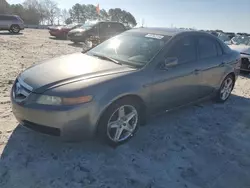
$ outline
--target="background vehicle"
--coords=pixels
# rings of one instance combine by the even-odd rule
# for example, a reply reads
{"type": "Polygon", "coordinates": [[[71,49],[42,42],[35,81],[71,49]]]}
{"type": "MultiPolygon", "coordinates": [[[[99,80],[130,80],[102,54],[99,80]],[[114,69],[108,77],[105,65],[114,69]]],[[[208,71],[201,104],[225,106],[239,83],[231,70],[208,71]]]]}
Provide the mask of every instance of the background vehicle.
{"type": "Polygon", "coordinates": [[[103,42],[111,37],[123,32],[127,29],[125,27],[122,23],[116,22],[98,22],[94,24],[85,24],[81,27],[77,29],[71,30],[68,35],[69,40],[70,40],[75,43],[81,42],[85,42],[88,40],[89,40],[93,39],[95,42],[98,41],[97,43],[103,42]]]}
{"type": "Polygon", "coordinates": [[[249,37],[245,35],[241,35],[234,37],[231,41],[230,48],[239,52],[240,52],[241,56],[241,60],[242,62],[241,67],[241,71],[244,72],[249,73],[250,71],[250,37],[249,37]]]}
{"type": "Polygon", "coordinates": [[[230,39],[231,39],[236,36],[235,33],[229,32],[224,32],[229,38],[230,39]]]}
{"type": "Polygon", "coordinates": [[[68,32],[72,30],[73,29],[75,29],[83,25],[84,24],[78,23],[72,23],[74,24],[70,24],[65,26],[49,27],[48,30],[49,28],[49,32],[51,36],[55,36],[56,38],[60,38],[67,39],[68,32]]]}
{"type": "Polygon", "coordinates": [[[232,50],[216,37],[203,32],[158,28],[140,28],[132,29],[106,41],[84,53],[77,53],[56,58],[36,65],[21,73],[13,85],[11,97],[13,113],[19,122],[30,129],[57,136],[74,139],[93,136],[97,134],[101,138],[113,145],[121,144],[130,139],[137,131],[141,123],[145,122],[145,117],[149,116],[160,111],[170,110],[212,96],[219,102],[225,102],[229,97],[239,72],[240,60],[240,54],[232,50]]]}
{"type": "Polygon", "coordinates": [[[20,32],[20,30],[23,30],[24,28],[24,23],[22,19],[18,16],[14,15],[6,15],[0,14],[0,30],[6,30],[12,33],[15,33],[16,34],[20,32]]]}

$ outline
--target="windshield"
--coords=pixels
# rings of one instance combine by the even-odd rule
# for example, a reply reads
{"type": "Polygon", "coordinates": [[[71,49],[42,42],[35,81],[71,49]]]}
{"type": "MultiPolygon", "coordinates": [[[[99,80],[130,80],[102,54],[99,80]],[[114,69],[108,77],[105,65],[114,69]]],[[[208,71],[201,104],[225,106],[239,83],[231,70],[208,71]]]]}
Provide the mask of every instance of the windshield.
{"type": "Polygon", "coordinates": [[[79,28],[85,29],[89,29],[95,24],[84,24],[79,28]]]}
{"type": "Polygon", "coordinates": [[[240,45],[240,44],[249,45],[250,47],[250,37],[246,36],[237,36],[233,38],[232,41],[233,44],[240,45]]]}
{"type": "Polygon", "coordinates": [[[110,39],[106,41],[94,48],[87,52],[88,55],[92,55],[97,54],[109,57],[121,62],[137,66],[143,66],[147,64],[164,46],[164,45],[170,38],[169,36],[155,35],[151,34],[133,35],[133,33],[131,34],[123,34],[116,37],[110,39]]]}

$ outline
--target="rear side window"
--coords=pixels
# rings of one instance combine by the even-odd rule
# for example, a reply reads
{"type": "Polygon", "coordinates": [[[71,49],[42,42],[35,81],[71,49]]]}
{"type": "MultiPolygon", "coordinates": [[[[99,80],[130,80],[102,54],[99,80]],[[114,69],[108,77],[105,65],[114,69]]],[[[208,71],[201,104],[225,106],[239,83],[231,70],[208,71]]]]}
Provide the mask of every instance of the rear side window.
{"type": "Polygon", "coordinates": [[[213,40],[207,37],[199,37],[198,40],[198,48],[200,60],[201,59],[216,57],[217,56],[217,52],[216,41],[213,40]]]}
{"type": "Polygon", "coordinates": [[[124,31],[125,29],[121,24],[117,23],[111,23],[110,25],[111,29],[115,31],[120,32],[124,31]]]}
{"type": "Polygon", "coordinates": [[[217,54],[219,56],[223,55],[223,52],[221,47],[219,43],[217,42],[216,41],[217,54]]]}
{"type": "Polygon", "coordinates": [[[176,44],[175,42],[167,53],[166,58],[176,58],[178,59],[178,63],[184,63],[191,62],[196,60],[196,51],[195,40],[192,38],[194,37],[186,36],[176,41],[176,44]]]}

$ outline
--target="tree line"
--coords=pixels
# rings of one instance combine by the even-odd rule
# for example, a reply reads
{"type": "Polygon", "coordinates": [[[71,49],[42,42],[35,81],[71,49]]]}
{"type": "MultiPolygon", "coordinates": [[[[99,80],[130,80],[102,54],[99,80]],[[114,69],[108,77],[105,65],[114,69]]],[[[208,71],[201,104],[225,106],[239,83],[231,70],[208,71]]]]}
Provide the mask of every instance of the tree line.
{"type": "Polygon", "coordinates": [[[101,9],[99,15],[96,10],[96,6],[91,4],[80,4],[78,3],[74,5],[69,9],[60,9],[57,3],[53,0],[26,0],[21,4],[8,4],[6,0],[0,0],[0,14],[12,14],[20,16],[24,20],[25,24],[32,24],[39,25],[37,24],[52,25],[69,24],[73,22],[84,23],[87,21],[95,20],[114,21],[123,23],[127,26],[133,27],[137,25],[136,19],[134,17],[131,13],[126,11],[119,8],[113,8],[106,11],[105,9],[101,9]]]}

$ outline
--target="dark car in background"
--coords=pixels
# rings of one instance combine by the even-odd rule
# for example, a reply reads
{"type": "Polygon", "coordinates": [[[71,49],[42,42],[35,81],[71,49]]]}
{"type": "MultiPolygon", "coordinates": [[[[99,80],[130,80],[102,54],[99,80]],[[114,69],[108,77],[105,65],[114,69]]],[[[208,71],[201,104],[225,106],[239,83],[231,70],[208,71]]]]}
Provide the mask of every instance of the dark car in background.
{"type": "Polygon", "coordinates": [[[230,39],[231,39],[236,36],[236,34],[232,32],[225,32],[225,33],[229,38],[230,39]]]}
{"type": "Polygon", "coordinates": [[[65,25],[67,26],[62,26],[50,27],[48,28],[49,30],[50,35],[55,37],[58,38],[67,39],[68,32],[72,30],[73,29],[75,29],[83,25],[82,23],[72,23],[74,24],[65,25]]]}
{"type": "Polygon", "coordinates": [[[18,33],[22,30],[24,29],[24,22],[19,16],[15,15],[8,15],[0,14],[0,30],[5,30],[10,32],[11,33],[17,34],[18,33]]]}
{"type": "Polygon", "coordinates": [[[241,56],[241,63],[242,61],[241,68],[241,72],[244,73],[250,73],[250,37],[245,35],[239,35],[231,39],[229,46],[230,48],[239,52],[240,52],[241,56]]]}
{"type": "Polygon", "coordinates": [[[70,31],[68,34],[68,39],[75,43],[82,42],[86,43],[86,41],[90,40],[94,40],[96,44],[104,41],[110,38],[127,30],[125,26],[121,23],[117,22],[110,22],[106,21],[104,22],[99,22],[92,24],[85,24],[81,27],[70,31]]]}

